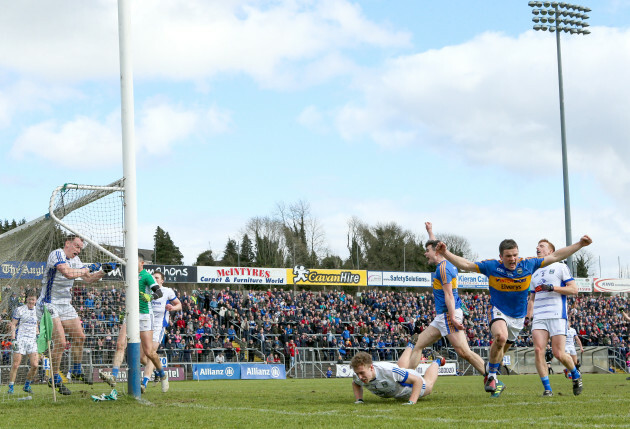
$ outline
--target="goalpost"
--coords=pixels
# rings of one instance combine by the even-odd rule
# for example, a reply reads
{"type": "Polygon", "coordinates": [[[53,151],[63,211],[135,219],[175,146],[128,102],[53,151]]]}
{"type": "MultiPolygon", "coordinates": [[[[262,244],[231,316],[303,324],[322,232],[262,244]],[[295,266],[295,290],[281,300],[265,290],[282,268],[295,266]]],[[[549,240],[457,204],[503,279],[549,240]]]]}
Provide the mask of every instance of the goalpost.
{"type": "MultiPolygon", "coordinates": [[[[0,285],[4,296],[0,304],[0,314],[11,311],[13,304],[19,303],[19,296],[25,287],[33,288],[28,282],[41,277],[43,271],[42,264],[53,250],[64,243],[60,241],[63,234],[69,232],[81,237],[88,245],[81,261],[102,262],[116,261],[125,267],[127,337],[128,391],[135,398],[140,398],[140,349],[138,271],[137,209],[134,128],[133,83],[130,46],[130,0],[118,0],[118,11],[121,99],[123,164],[123,181],[104,187],[85,185],[65,185],[57,189],[51,199],[51,208],[48,214],[0,236],[0,261],[3,273],[5,269],[9,274],[0,275],[0,285]],[[98,234],[98,227],[103,228],[109,221],[77,220],[73,223],[68,215],[81,213],[82,209],[114,194],[123,195],[121,217],[124,221],[122,232],[122,243],[117,244],[111,237],[103,237],[98,234]],[[72,191],[86,193],[78,198],[68,198],[72,191]],[[62,202],[61,207],[56,205],[60,198],[62,202]],[[125,251],[123,255],[114,249],[125,251]]],[[[12,351],[2,349],[2,359],[12,351]]],[[[0,370],[0,384],[5,377],[0,370]]],[[[3,322],[0,326],[0,334],[5,326],[3,322]]],[[[11,315],[6,314],[9,321],[11,315]]],[[[75,364],[78,357],[74,356],[75,364]]]]}

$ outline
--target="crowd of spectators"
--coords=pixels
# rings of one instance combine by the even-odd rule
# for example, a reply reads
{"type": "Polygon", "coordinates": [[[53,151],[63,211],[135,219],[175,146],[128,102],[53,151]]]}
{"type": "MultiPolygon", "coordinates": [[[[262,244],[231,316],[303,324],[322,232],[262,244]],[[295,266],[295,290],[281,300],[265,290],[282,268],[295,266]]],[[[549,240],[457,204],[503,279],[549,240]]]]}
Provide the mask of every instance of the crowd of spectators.
{"type": "MultiPolygon", "coordinates": [[[[219,351],[225,360],[253,360],[255,354],[268,361],[289,360],[303,347],[321,349],[325,361],[347,360],[358,350],[368,351],[377,359],[396,359],[396,350],[402,349],[430,324],[435,315],[433,295],[430,290],[409,291],[376,289],[362,292],[359,296],[342,291],[242,290],[207,288],[178,294],[184,308],[172,315],[162,348],[172,361],[216,361],[219,351]]],[[[622,320],[620,308],[627,308],[628,300],[622,297],[597,294],[581,294],[568,299],[569,322],[576,330],[584,346],[597,345],[615,347],[624,357],[629,351],[629,324],[622,320]]],[[[87,339],[85,347],[94,350],[96,363],[110,361],[115,349],[118,326],[124,312],[125,290],[113,285],[99,287],[78,285],[74,289],[74,305],[82,319],[87,339]]],[[[489,295],[480,291],[462,291],[460,295],[464,304],[466,333],[471,347],[489,347],[491,339],[486,317],[489,295]]],[[[515,342],[515,346],[533,346],[527,327],[515,342]]],[[[23,298],[14,296],[16,306],[23,298]]],[[[440,340],[435,347],[447,345],[440,340]]]]}

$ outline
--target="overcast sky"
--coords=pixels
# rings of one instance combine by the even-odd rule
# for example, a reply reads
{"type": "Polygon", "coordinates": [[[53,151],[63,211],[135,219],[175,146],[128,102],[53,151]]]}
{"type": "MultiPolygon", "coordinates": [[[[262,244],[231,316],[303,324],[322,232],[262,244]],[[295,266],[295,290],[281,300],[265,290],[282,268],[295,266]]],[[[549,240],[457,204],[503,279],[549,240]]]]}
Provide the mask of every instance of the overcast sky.
{"type": "MultiPolygon", "coordinates": [[[[209,246],[219,255],[229,237],[239,239],[248,218],[273,214],[278,202],[308,201],[325,231],[329,250],[345,259],[347,222],[353,215],[370,224],[394,221],[421,236],[425,219],[433,222],[436,231],[463,235],[481,259],[498,257],[498,243],[505,238],[515,238],[523,256],[534,256],[536,242],[544,236],[562,247],[565,240],[558,90],[555,36],[532,30],[532,15],[526,1],[331,1],[147,0],[132,2],[132,27],[140,246],[152,248],[152,235],[158,225],[167,230],[190,264],[209,246]]],[[[79,2],[32,0],[6,3],[0,16],[0,126],[2,203],[0,218],[33,219],[46,211],[52,189],[64,183],[107,184],[122,176],[117,6],[114,0],[79,2]]],[[[562,47],[573,236],[573,242],[587,232],[595,242],[588,250],[601,262],[601,277],[616,277],[630,266],[630,102],[630,0],[604,0],[590,3],[590,36],[562,35],[562,47]]]]}

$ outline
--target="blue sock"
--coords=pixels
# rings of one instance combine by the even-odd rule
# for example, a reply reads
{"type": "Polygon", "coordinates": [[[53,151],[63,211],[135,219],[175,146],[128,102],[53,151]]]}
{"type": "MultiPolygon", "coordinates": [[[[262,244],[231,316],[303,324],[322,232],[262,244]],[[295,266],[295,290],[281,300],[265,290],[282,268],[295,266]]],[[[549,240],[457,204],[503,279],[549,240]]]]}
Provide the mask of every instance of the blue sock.
{"type": "Polygon", "coordinates": [[[500,367],[500,363],[489,363],[488,367],[489,369],[488,371],[490,375],[492,375],[496,376],[496,375],[498,372],[500,367]]]}
{"type": "Polygon", "coordinates": [[[156,370],[154,370],[154,378],[156,378],[160,376],[158,371],[156,370]]]}
{"type": "Polygon", "coordinates": [[[9,382],[9,388],[12,389],[14,385],[14,382],[9,382]]]}
{"type": "Polygon", "coordinates": [[[149,378],[148,377],[144,377],[142,381],[142,383],[145,387],[146,386],[149,380],[149,378]]]}
{"type": "Polygon", "coordinates": [[[54,374],[54,381],[55,385],[58,385],[62,383],[62,379],[60,375],[57,373],[58,374],[54,374]]]}
{"type": "Polygon", "coordinates": [[[547,376],[543,377],[541,377],[541,380],[545,390],[551,391],[552,390],[550,384],[549,377],[547,376]]]}
{"type": "Polygon", "coordinates": [[[581,376],[577,368],[573,368],[575,369],[571,370],[571,378],[574,380],[580,378],[581,376]]]}
{"type": "Polygon", "coordinates": [[[410,342],[408,342],[407,347],[413,349],[414,349],[414,344],[410,342]]]}
{"type": "Polygon", "coordinates": [[[114,367],[112,370],[112,376],[116,378],[117,378],[119,373],[119,369],[118,367],[114,367]]]}
{"type": "Polygon", "coordinates": [[[80,374],[81,372],[81,365],[80,363],[76,363],[72,365],[74,366],[73,367],[72,372],[74,374],[80,374]]]}
{"type": "Polygon", "coordinates": [[[159,371],[158,372],[159,377],[164,377],[165,375],[165,373],[163,369],[159,371]]]}
{"type": "MultiPolygon", "coordinates": [[[[25,388],[29,387],[31,382],[30,380],[26,380],[25,383],[25,388]]],[[[12,384],[11,382],[10,384],[12,384]]]]}

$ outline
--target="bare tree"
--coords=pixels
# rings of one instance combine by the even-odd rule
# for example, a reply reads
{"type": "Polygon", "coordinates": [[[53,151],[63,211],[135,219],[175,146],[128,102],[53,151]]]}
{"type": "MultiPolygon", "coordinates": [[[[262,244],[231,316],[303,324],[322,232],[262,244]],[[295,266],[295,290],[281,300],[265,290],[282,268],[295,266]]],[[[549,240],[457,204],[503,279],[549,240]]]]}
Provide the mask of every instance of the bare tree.
{"type": "Polygon", "coordinates": [[[445,243],[448,249],[453,253],[463,257],[471,261],[474,261],[478,259],[478,255],[472,251],[469,241],[464,237],[458,235],[445,233],[436,234],[436,239],[445,243]]]}

